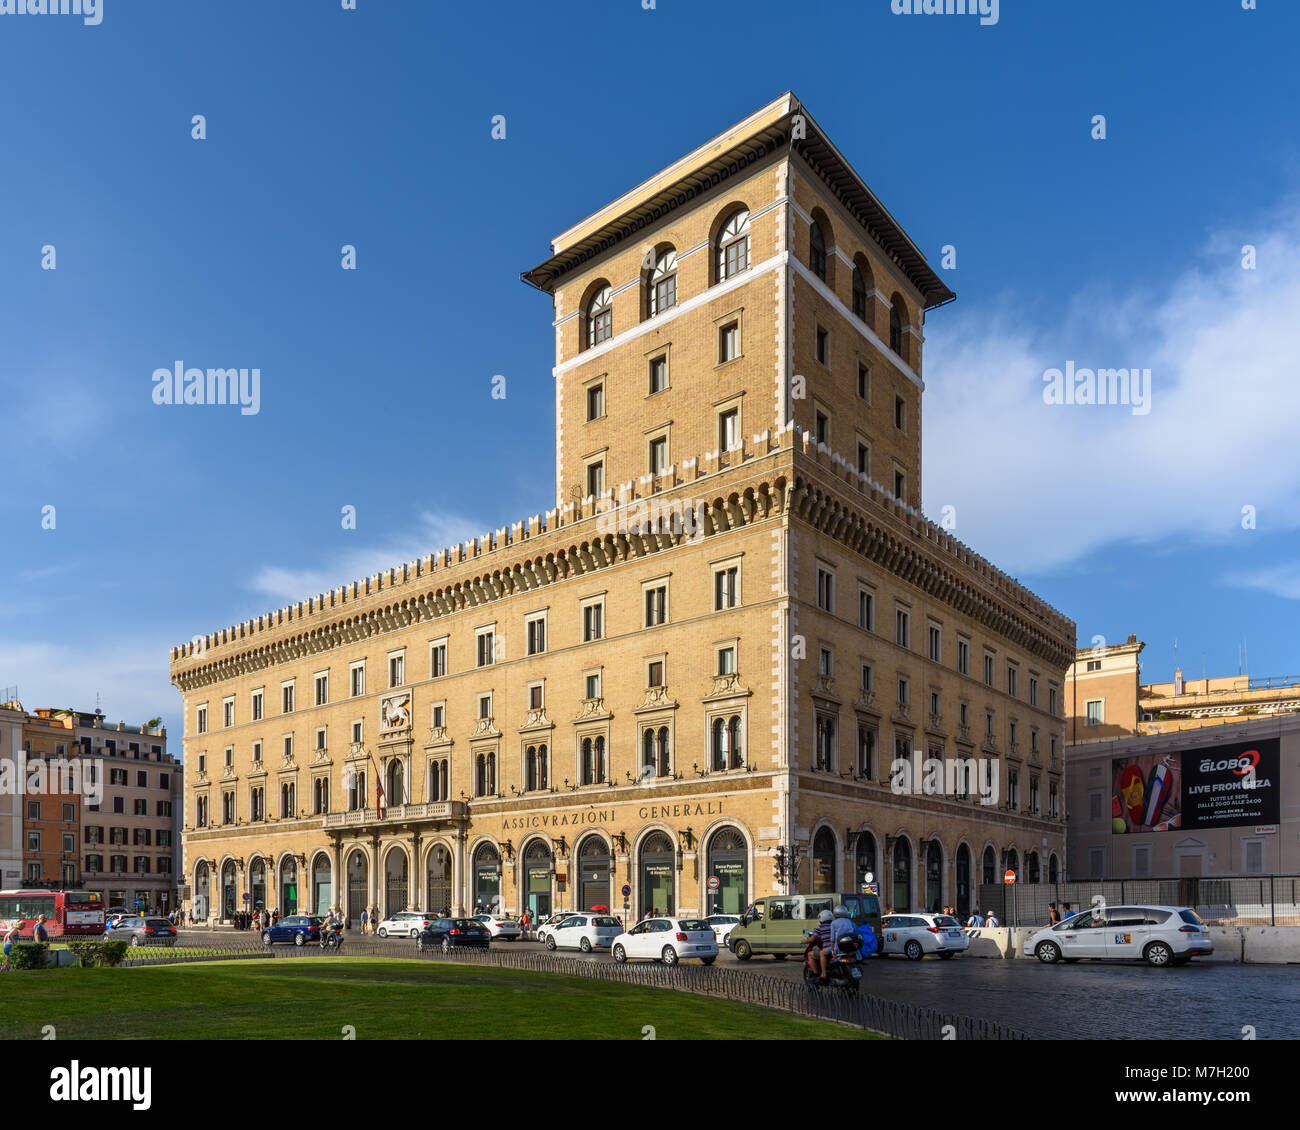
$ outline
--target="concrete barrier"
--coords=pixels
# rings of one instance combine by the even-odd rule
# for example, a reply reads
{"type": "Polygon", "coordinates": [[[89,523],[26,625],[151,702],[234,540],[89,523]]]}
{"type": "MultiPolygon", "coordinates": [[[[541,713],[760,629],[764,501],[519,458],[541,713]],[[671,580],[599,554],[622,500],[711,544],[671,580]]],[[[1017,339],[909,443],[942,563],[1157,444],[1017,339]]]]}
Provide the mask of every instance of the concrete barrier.
{"type": "MultiPolygon", "coordinates": [[[[1209,931],[1214,947],[1213,955],[1197,958],[1196,962],[1272,964],[1300,964],[1300,927],[1259,927],[1210,926],[1209,931]]],[[[967,928],[965,932],[969,940],[969,947],[964,956],[980,958],[1016,958],[1022,956],[1024,940],[1043,926],[1010,928],[967,928]]]]}
{"type": "Polygon", "coordinates": [[[1238,928],[1242,935],[1243,960],[1248,963],[1282,964],[1289,963],[1300,963],[1300,927],[1263,927],[1249,926],[1238,928]]]}

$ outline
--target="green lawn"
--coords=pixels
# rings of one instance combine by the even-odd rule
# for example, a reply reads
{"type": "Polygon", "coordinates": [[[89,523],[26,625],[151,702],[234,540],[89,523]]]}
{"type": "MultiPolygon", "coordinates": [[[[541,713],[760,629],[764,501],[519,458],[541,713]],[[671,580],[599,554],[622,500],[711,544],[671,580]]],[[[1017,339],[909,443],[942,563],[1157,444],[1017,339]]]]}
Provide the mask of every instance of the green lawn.
{"type": "Polygon", "coordinates": [[[27,971],[0,975],[0,1039],[40,1038],[43,1025],[55,1025],[58,1039],[343,1039],[345,1026],[353,1026],[356,1039],[644,1039],[643,1027],[654,1026],[656,1039],[862,1039],[872,1034],[845,1026],[803,1019],[783,1012],[654,988],[643,988],[544,973],[380,958],[313,957],[136,967],[27,971]]]}

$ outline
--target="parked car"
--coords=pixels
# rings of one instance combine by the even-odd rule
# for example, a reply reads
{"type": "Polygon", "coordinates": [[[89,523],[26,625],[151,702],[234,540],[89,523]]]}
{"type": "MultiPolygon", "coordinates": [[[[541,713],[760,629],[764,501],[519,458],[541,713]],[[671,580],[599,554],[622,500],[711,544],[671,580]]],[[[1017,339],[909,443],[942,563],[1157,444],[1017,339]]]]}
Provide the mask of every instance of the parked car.
{"type": "Polygon", "coordinates": [[[406,911],[395,914],[379,923],[376,932],[379,937],[386,938],[391,934],[404,937],[417,938],[422,930],[439,919],[439,915],[412,911],[406,911]]]}
{"type": "Polygon", "coordinates": [[[147,917],[123,917],[117,920],[106,936],[113,940],[128,940],[133,947],[153,945],[171,946],[175,944],[176,930],[173,924],[165,918],[147,917]]]}
{"type": "Polygon", "coordinates": [[[731,931],[741,920],[739,915],[723,914],[714,914],[709,916],[705,920],[712,929],[720,948],[727,948],[731,931]]]}
{"type": "Polygon", "coordinates": [[[275,924],[262,931],[262,942],[268,946],[277,943],[290,943],[301,947],[309,942],[319,942],[321,925],[324,921],[323,916],[301,915],[291,915],[281,919],[275,924]]]}
{"type": "Polygon", "coordinates": [[[435,919],[416,935],[417,949],[421,951],[438,947],[445,952],[460,948],[470,948],[489,949],[491,935],[488,927],[474,918],[435,919]]]}
{"type": "Polygon", "coordinates": [[[502,915],[483,914],[472,917],[487,928],[493,938],[518,941],[522,936],[522,927],[516,918],[502,915]]]}
{"type": "Polygon", "coordinates": [[[618,934],[612,943],[611,951],[615,961],[622,963],[630,959],[658,960],[670,966],[681,960],[698,958],[706,965],[712,965],[718,956],[718,944],[713,930],[706,920],[685,918],[652,918],[639,923],[626,932],[618,934]]]}
{"type": "Polygon", "coordinates": [[[573,916],[577,912],[571,911],[557,911],[538,920],[536,924],[535,935],[537,940],[544,941],[548,932],[553,931],[558,924],[565,919],[573,916]]]}
{"type": "Polygon", "coordinates": [[[616,918],[608,915],[585,912],[567,916],[548,928],[543,940],[547,949],[553,951],[559,948],[576,948],[589,953],[594,949],[609,949],[614,941],[622,932],[622,927],[616,918]]]}
{"type": "Polygon", "coordinates": [[[845,905],[856,927],[870,925],[879,940],[881,929],[880,905],[877,894],[842,893],[770,897],[756,900],[729,933],[729,947],[738,959],[747,960],[755,954],[772,954],[778,961],[792,954],[803,955],[807,940],[803,931],[816,928],[821,910],[832,910],[837,905],[845,905]]]}
{"type": "Polygon", "coordinates": [[[969,938],[963,931],[958,920],[950,915],[916,913],[887,915],[882,920],[880,952],[885,955],[902,954],[912,960],[920,960],[927,954],[934,953],[947,960],[969,948],[969,938]]]}
{"type": "Polygon", "coordinates": [[[105,929],[106,933],[117,925],[121,921],[132,916],[123,911],[114,911],[107,914],[105,920],[105,929]]]}
{"type": "Polygon", "coordinates": [[[1154,967],[1183,966],[1195,956],[1207,956],[1213,953],[1213,943],[1205,924],[1192,908],[1165,906],[1124,906],[1091,909],[1072,916],[1060,923],[1028,934],[1022,946],[1024,956],[1035,956],[1046,965],[1083,959],[1130,961],[1143,960],[1154,967]]]}

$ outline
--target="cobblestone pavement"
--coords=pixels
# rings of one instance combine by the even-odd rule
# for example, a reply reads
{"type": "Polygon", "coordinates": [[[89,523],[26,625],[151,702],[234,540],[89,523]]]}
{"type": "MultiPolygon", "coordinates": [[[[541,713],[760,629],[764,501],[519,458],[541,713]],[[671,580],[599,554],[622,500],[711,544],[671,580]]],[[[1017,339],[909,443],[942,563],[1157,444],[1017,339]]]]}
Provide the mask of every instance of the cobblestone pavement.
{"type": "MultiPolygon", "coordinates": [[[[1038,1038],[1129,1039],[1243,1039],[1250,1028],[1260,1040],[1300,1039],[1300,965],[1251,965],[1193,962],[1183,968],[1153,969],[1141,964],[1114,964],[1086,961],[1073,965],[1044,966],[1035,961],[958,957],[948,962],[929,958],[916,963],[898,957],[870,959],[864,974],[863,991],[889,999],[995,1021],[1038,1038]]],[[[798,959],[755,958],[743,963],[724,950],[717,965],[775,977],[800,978],[798,959]]],[[[209,940],[258,946],[256,932],[186,930],[180,942],[209,940]]],[[[493,948],[543,949],[537,942],[493,942],[493,948]]],[[[606,954],[582,955],[576,951],[557,951],[576,958],[596,962],[613,960],[606,954]]],[[[408,939],[366,939],[400,949],[414,944],[408,939]]]]}

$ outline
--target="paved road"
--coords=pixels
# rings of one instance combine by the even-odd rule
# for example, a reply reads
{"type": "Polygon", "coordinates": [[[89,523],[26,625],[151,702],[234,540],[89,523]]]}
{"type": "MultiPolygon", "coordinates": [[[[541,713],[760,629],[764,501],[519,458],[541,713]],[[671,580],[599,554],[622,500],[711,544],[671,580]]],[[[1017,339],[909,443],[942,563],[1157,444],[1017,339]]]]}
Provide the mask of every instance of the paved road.
{"type": "MultiPolygon", "coordinates": [[[[929,958],[916,963],[897,957],[869,961],[862,990],[886,998],[998,1022],[1038,1038],[1131,1039],[1242,1039],[1247,1026],[1253,1027],[1257,1039],[1300,1039],[1300,965],[1191,964],[1177,969],[1153,969],[1145,966],[1091,962],[1048,967],[1034,961],[958,957],[948,962],[929,958]]],[[[743,963],[724,950],[717,965],[761,975],[800,978],[799,961],[755,958],[743,963]]],[[[203,932],[186,929],[181,942],[213,939],[257,947],[258,934],[229,931],[203,932]]],[[[540,942],[493,943],[494,948],[541,950],[540,942]]],[[[413,945],[408,939],[366,939],[398,950],[413,945]]],[[[609,955],[564,954],[586,961],[610,961],[609,955]]]]}

